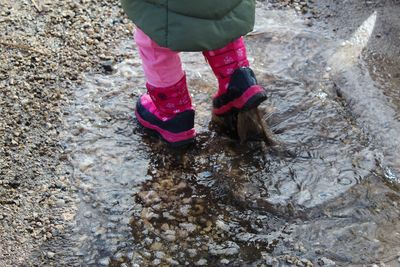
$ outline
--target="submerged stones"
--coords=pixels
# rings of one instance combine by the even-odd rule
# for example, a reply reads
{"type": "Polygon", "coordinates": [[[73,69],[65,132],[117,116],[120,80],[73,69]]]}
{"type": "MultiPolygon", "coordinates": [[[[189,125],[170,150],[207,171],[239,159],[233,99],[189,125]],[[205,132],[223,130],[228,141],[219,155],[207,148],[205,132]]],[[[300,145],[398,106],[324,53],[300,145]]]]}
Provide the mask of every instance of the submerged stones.
{"type": "Polygon", "coordinates": [[[236,210],[218,204],[227,202],[212,195],[210,191],[199,191],[198,185],[192,181],[175,178],[175,171],[168,170],[172,172],[167,175],[159,175],[156,171],[153,180],[145,182],[142,186],[143,190],[135,195],[136,202],[141,205],[133,211],[133,217],[131,221],[132,230],[140,252],[144,256],[142,263],[151,265],[158,264],[168,264],[202,266],[208,266],[214,262],[225,265],[234,262],[238,262],[238,258],[247,257],[257,259],[257,255],[251,255],[241,249],[242,245],[254,247],[267,252],[270,248],[268,238],[260,243],[254,239],[247,244],[245,240],[238,238],[251,230],[239,224],[241,220],[246,225],[248,219],[253,220],[242,215],[228,212],[236,210]]]}

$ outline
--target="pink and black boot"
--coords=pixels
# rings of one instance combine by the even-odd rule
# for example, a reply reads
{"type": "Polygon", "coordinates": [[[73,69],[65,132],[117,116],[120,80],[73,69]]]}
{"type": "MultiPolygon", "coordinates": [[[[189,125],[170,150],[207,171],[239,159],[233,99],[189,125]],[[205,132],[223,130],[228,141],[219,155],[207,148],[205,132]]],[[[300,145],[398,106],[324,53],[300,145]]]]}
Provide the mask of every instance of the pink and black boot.
{"type": "Polygon", "coordinates": [[[254,108],[267,99],[267,95],[263,87],[258,85],[253,71],[249,68],[249,64],[246,53],[246,48],[242,37],[217,50],[207,51],[203,52],[203,54],[206,58],[218,80],[219,86],[217,94],[213,98],[213,113],[218,116],[222,116],[227,115],[234,111],[249,110],[254,108]]]}
{"type": "Polygon", "coordinates": [[[140,97],[137,102],[135,114],[138,120],[141,125],[146,128],[154,131],[162,137],[166,141],[175,147],[191,143],[193,142],[196,135],[194,127],[194,117],[195,113],[192,107],[191,100],[187,87],[185,75],[181,80],[174,85],[166,88],[157,88],[147,83],[146,85],[148,92],[140,97]]]}

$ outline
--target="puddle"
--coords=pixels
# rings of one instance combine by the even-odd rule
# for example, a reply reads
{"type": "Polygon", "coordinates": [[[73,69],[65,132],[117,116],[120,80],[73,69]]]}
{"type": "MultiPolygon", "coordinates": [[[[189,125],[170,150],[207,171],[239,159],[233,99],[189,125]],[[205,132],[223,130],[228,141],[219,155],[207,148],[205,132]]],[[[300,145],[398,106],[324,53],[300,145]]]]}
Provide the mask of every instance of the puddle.
{"type": "Polygon", "coordinates": [[[132,57],[116,65],[114,74],[88,74],[85,84],[76,90],[75,101],[66,122],[70,130],[66,141],[74,168],[74,178],[79,189],[81,201],[76,219],[75,237],[79,245],[75,252],[85,265],[134,266],[182,265],[191,266],[239,266],[272,265],[280,261],[297,265],[333,261],[339,263],[368,264],[382,261],[389,263],[397,261],[400,241],[399,206],[400,198],[396,170],[397,159],[388,155],[397,153],[400,145],[394,142],[390,149],[387,144],[395,139],[388,130],[384,135],[375,134],[398,125],[391,113],[386,113],[377,105],[377,112],[363,112],[368,102],[359,95],[367,82],[372,103],[382,102],[378,88],[368,81],[368,69],[361,60],[346,68],[333,64],[348,57],[336,57],[343,41],[334,40],[321,31],[305,26],[301,19],[289,11],[268,11],[261,5],[258,10],[258,24],[255,31],[246,38],[251,63],[260,83],[267,88],[269,98],[262,106],[264,118],[284,146],[272,148],[256,142],[242,145],[209,129],[211,99],[216,83],[211,71],[199,53],[184,53],[182,57],[196,109],[196,128],[199,134],[195,145],[187,151],[172,150],[156,139],[145,134],[135,121],[133,110],[136,98],[144,92],[144,79],[132,40],[121,45],[120,49],[131,51],[132,57]],[[387,128],[367,120],[369,114],[383,115],[387,128]]]}

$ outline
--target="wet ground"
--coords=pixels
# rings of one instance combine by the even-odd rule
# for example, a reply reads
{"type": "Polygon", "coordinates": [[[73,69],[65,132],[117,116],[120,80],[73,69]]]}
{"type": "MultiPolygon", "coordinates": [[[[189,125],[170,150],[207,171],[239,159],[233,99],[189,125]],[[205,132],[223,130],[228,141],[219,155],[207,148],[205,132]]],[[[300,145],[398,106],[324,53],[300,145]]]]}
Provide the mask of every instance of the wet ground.
{"type": "MultiPolygon", "coordinates": [[[[386,64],[374,60],[378,54],[382,59],[397,51],[370,42],[387,9],[383,6],[362,9],[365,15],[352,21],[354,27],[340,34],[332,32],[332,24],[309,27],[293,10],[271,10],[259,3],[256,30],[246,38],[251,63],[260,83],[266,87],[270,98],[261,107],[266,121],[281,144],[272,148],[259,141],[242,144],[210,128],[210,105],[216,82],[203,58],[197,53],[186,53],[182,56],[196,110],[197,143],[188,149],[173,150],[141,129],[133,117],[134,102],[144,90],[144,80],[134,44],[130,41],[123,42],[118,49],[130,53],[131,57],[118,64],[108,73],[88,74],[84,85],[76,90],[74,102],[66,119],[65,146],[73,165],[73,176],[79,190],[80,199],[72,239],[77,244],[71,260],[86,265],[133,266],[183,265],[190,266],[277,266],[282,265],[313,266],[367,266],[375,264],[398,267],[400,254],[400,198],[398,153],[400,148],[398,136],[399,114],[398,76],[385,73],[386,64]]],[[[390,10],[400,10],[399,4],[392,3],[390,10]]],[[[393,62],[392,72],[399,65],[393,62]]]]}
{"type": "MultiPolygon", "coordinates": [[[[68,97],[69,109],[62,112],[63,129],[57,137],[61,142],[55,147],[61,151],[53,161],[69,161],[71,165],[57,168],[63,178],[51,177],[51,185],[42,180],[39,210],[32,220],[37,226],[26,230],[44,238],[33,245],[40,246],[29,257],[30,249],[19,255],[1,255],[0,262],[25,262],[29,265],[106,266],[400,266],[400,202],[399,121],[400,25],[398,1],[322,1],[303,16],[295,1],[287,1],[294,9],[282,9],[268,1],[258,2],[256,28],[246,39],[251,64],[261,84],[267,88],[269,99],[259,108],[280,144],[272,147],[257,141],[242,144],[210,126],[210,112],[211,98],[218,84],[200,53],[183,53],[182,57],[196,109],[197,142],[185,150],[174,150],[142,130],[135,121],[133,108],[137,97],[144,92],[145,82],[134,42],[121,37],[111,53],[98,35],[102,27],[84,29],[93,42],[100,41],[101,53],[108,51],[99,63],[98,71],[84,74],[81,85],[67,81],[70,86],[74,85],[73,95],[68,97]],[[59,210],[62,216],[51,216],[47,223],[47,204],[59,210]],[[43,230],[50,222],[56,225],[49,235],[43,230]]],[[[74,12],[61,15],[67,22],[72,18],[90,20],[84,8],[71,2],[74,12]]],[[[8,236],[2,229],[17,228],[5,210],[0,213],[0,238],[8,236]]],[[[92,24],[124,27],[122,23],[94,16],[98,20],[92,24]]],[[[115,5],[109,3],[110,16],[120,17],[115,5]]],[[[80,47],[88,42],[78,39],[67,41],[80,47]]],[[[19,193],[23,184],[12,189],[15,194],[19,193]]],[[[22,238],[21,243],[34,244],[31,240],[22,238]]],[[[21,217],[23,221],[31,221],[30,217],[21,217]]]]}

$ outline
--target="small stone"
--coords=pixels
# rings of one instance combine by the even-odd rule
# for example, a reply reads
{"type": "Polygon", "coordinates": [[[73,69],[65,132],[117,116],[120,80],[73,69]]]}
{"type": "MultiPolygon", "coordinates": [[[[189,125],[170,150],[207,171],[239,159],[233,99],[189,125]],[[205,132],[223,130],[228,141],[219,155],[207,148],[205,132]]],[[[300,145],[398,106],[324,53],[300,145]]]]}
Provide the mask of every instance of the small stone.
{"type": "Polygon", "coordinates": [[[168,259],[165,259],[167,263],[168,263],[173,266],[179,266],[179,262],[171,258],[166,258],[168,259]]]}
{"type": "Polygon", "coordinates": [[[101,65],[105,72],[106,73],[110,73],[114,71],[113,62],[112,60],[110,60],[103,62],[102,65],[101,65]]]}
{"type": "Polygon", "coordinates": [[[168,230],[164,232],[164,239],[170,242],[174,242],[176,239],[176,232],[172,230],[168,230]]]}
{"type": "Polygon", "coordinates": [[[152,239],[148,237],[146,238],[145,238],[144,242],[146,243],[144,244],[151,245],[153,243],[153,239],[152,239]]]}
{"type": "Polygon", "coordinates": [[[79,169],[81,172],[85,172],[88,169],[93,166],[94,162],[93,159],[89,158],[85,158],[85,159],[81,161],[79,165],[79,169]]]}
{"type": "Polygon", "coordinates": [[[196,230],[197,228],[197,226],[191,223],[180,223],[179,226],[184,229],[188,232],[190,233],[196,230]]]}
{"type": "Polygon", "coordinates": [[[312,267],[313,265],[313,264],[310,260],[306,259],[301,259],[301,261],[303,264],[304,265],[307,267],[312,267]]]}
{"type": "Polygon", "coordinates": [[[100,259],[98,263],[100,264],[98,265],[107,266],[108,266],[110,262],[110,258],[102,258],[104,259],[100,259]]]}
{"type": "Polygon", "coordinates": [[[162,243],[158,242],[156,242],[152,244],[150,248],[151,250],[156,251],[161,250],[163,246],[162,243]]]}
{"type": "Polygon", "coordinates": [[[197,250],[195,249],[188,249],[187,252],[189,253],[189,257],[191,257],[192,258],[197,256],[197,250]]]}
{"type": "Polygon", "coordinates": [[[90,211],[86,211],[84,214],[84,217],[89,218],[93,217],[92,216],[92,213],[90,211]]]}
{"type": "Polygon", "coordinates": [[[313,21],[310,19],[305,19],[304,24],[309,27],[312,27],[313,25],[313,21]]]}
{"type": "Polygon", "coordinates": [[[217,220],[216,222],[216,226],[222,230],[226,232],[228,232],[230,229],[229,225],[227,225],[224,221],[220,220],[217,220]]]}
{"type": "Polygon", "coordinates": [[[207,265],[207,260],[205,259],[201,259],[199,260],[194,264],[197,266],[203,266],[207,265]]]}
{"type": "Polygon", "coordinates": [[[164,223],[161,227],[162,230],[165,231],[169,230],[170,228],[168,224],[166,223],[164,223]]]}
{"type": "Polygon", "coordinates": [[[180,214],[181,212],[182,216],[188,216],[188,214],[190,210],[191,207],[188,205],[183,205],[180,209],[180,214]]]}
{"type": "Polygon", "coordinates": [[[321,257],[319,261],[320,265],[327,266],[336,266],[336,263],[333,261],[325,257],[321,257]]]}
{"type": "Polygon", "coordinates": [[[221,259],[220,263],[223,264],[228,264],[231,262],[229,260],[224,258],[225,259],[221,259]]]}
{"type": "Polygon", "coordinates": [[[55,255],[55,253],[53,252],[49,252],[51,251],[47,252],[47,257],[51,259],[53,259],[55,255]]]}
{"type": "Polygon", "coordinates": [[[56,205],[59,207],[63,207],[65,204],[65,200],[63,199],[59,199],[56,201],[56,205]]]}
{"type": "Polygon", "coordinates": [[[159,266],[161,264],[161,260],[159,259],[155,259],[152,261],[152,265],[155,266],[159,266]]]}
{"type": "Polygon", "coordinates": [[[156,253],[155,251],[155,257],[159,259],[163,259],[165,257],[165,253],[161,251],[157,251],[156,253]]]}

